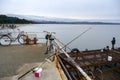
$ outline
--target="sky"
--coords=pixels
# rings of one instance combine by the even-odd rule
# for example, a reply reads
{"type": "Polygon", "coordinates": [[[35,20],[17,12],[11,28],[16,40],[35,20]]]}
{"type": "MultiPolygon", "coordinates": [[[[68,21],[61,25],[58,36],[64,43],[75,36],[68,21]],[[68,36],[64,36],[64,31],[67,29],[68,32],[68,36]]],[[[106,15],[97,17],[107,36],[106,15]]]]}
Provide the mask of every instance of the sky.
{"type": "Polygon", "coordinates": [[[66,18],[79,19],[112,19],[117,20],[119,19],[120,21],[120,0],[0,0],[0,14],[11,14],[28,15],[44,16],[51,17],[66,18]]]}

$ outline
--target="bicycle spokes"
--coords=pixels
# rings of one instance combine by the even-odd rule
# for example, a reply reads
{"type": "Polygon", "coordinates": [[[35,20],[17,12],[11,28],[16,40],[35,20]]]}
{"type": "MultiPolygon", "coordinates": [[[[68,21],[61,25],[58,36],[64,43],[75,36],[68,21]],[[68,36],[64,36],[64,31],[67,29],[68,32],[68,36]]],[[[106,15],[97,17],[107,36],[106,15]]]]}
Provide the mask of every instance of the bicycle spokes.
{"type": "Polygon", "coordinates": [[[2,36],[0,39],[0,44],[4,46],[5,45],[10,45],[11,44],[11,40],[10,37],[5,35],[6,36],[2,36]]]}
{"type": "Polygon", "coordinates": [[[18,42],[21,44],[25,44],[26,42],[27,35],[26,37],[26,35],[22,35],[18,38],[18,42]]]}

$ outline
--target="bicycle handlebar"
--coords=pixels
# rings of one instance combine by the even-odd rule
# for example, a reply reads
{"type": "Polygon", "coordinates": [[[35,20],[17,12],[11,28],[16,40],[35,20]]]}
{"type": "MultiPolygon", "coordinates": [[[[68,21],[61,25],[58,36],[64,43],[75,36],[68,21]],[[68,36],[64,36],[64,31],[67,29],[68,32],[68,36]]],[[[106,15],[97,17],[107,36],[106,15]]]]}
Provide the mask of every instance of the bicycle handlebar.
{"type": "Polygon", "coordinates": [[[56,34],[56,32],[54,32],[42,31],[48,34],[56,34]]]}

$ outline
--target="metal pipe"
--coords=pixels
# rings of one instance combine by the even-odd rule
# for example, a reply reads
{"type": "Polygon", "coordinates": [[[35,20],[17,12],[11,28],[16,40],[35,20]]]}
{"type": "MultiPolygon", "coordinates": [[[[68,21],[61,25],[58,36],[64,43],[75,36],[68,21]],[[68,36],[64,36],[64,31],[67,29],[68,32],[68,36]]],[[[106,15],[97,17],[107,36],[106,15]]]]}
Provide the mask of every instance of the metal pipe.
{"type": "Polygon", "coordinates": [[[69,78],[69,80],[73,80],[72,79],[69,73],[63,63],[59,57],[58,58],[59,61],[66,73],[69,78]]]}
{"type": "Polygon", "coordinates": [[[62,48],[66,48],[65,47],[69,49],[69,50],[73,50],[70,48],[61,41],[58,39],[53,35],[56,40],[61,43],[64,47],[62,48]]]}
{"type": "Polygon", "coordinates": [[[83,70],[73,59],[69,56],[67,52],[63,51],[65,50],[63,49],[62,48],[58,43],[56,40],[55,42],[60,48],[60,49],[69,59],[75,66],[81,73],[87,80],[92,80],[83,70]]]}

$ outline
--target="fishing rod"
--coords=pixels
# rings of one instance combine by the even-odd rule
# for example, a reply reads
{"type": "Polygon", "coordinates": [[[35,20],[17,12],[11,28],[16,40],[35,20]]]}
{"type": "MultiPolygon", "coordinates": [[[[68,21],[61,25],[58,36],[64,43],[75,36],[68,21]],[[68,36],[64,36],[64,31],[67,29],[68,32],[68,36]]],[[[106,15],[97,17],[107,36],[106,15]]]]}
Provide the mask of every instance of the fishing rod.
{"type": "Polygon", "coordinates": [[[91,27],[89,28],[74,38],[64,46],[60,49],[62,49],[69,45],[70,44],[78,38],[91,29],[93,29],[91,27]]]}
{"type": "Polygon", "coordinates": [[[55,39],[59,42],[64,46],[70,50],[73,50],[67,46],[57,38],[53,35],[51,34],[57,34],[54,32],[42,31],[53,36],[54,38],[55,39]]]}
{"type": "Polygon", "coordinates": [[[47,62],[51,63],[52,61],[50,59],[51,57],[55,55],[56,54],[53,54],[44,59],[44,61],[39,65],[32,68],[23,74],[19,77],[18,78],[17,80],[19,80],[23,78],[25,76],[31,72],[34,72],[35,67],[36,68],[40,68],[41,67],[47,62]]]}

